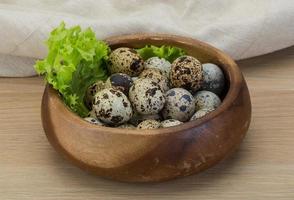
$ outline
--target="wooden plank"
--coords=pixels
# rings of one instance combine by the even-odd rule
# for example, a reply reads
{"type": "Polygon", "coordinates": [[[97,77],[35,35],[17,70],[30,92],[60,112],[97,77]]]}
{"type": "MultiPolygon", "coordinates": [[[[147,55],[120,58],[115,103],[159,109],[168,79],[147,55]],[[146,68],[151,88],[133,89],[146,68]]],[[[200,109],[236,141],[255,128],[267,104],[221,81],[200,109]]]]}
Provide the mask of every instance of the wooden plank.
{"type": "Polygon", "coordinates": [[[239,62],[249,87],[252,99],[253,111],[253,117],[249,132],[239,150],[230,158],[213,168],[201,174],[159,184],[125,184],[102,179],[87,174],[73,166],[58,155],[49,144],[43,132],[40,119],[40,103],[44,85],[42,79],[37,77],[29,78],[0,78],[0,199],[90,199],[200,199],[204,200],[223,199],[229,200],[258,199],[294,199],[294,105],[294,47],[274,53],[239,62]]]}

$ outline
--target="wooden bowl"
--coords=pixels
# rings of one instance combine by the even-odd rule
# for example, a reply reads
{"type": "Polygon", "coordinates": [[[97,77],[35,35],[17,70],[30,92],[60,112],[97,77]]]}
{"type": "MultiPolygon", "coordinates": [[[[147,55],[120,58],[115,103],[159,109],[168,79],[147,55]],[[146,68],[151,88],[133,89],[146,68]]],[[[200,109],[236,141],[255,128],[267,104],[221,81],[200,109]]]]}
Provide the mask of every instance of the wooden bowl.
{"type": "Polygon", "coordinates": [[[204,63],[211,62],[220,66],[224,72],[227,80],[227,90],[222,103],[217,109],[199,120],[188,122],[175,127],[149,130],[132,130],[113,128],[93,125],[85,121],[68,109],[62,101],[57,92],[48,85],[44,92],[42,102],[42,121],[45,132],[50,142],[58,152],[79,167],[100,176],[127,182],[157,182],[194,174],[210,167],[222,160],[238,147],[249,127],[251,116],[251,103],[247,85],[236,63],[228,56],[219,50],[205,43],[189,38],[177,36],[158,34],[136,34],[107,38],[107,42],[111,48],[124,47],[142,47],[147,44],[158,45],[170,45],[182,48],[190,55],[194,56],[204,63]]]}

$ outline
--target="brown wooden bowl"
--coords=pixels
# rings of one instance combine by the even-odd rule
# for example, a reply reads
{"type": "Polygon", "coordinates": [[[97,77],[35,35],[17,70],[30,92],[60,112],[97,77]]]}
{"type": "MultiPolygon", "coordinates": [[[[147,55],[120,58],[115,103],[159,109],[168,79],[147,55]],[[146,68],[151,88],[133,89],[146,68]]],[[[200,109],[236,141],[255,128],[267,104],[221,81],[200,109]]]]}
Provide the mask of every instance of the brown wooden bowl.
{"type": "Polygon", "coordinates": [[[85,170],[100,176],[127,182],[147,182],[162,181],[197,173],[214,165],[223,159],[236,149],[244,137],[249,127],[251,116],[251,103],[247,85],[236,63],[228,56],[219,50],[205,43],[189,38],[177,36],[158,34],[138,34],[107,38],[107,42],[111,48],[115,48],[124,46],[138,48],[147,44],[158,45],[170,45],[182,48],[190,55],[195,56],[203,63],[210,62],[219,65],[224,72],[227,80],[227,90],[222,103],[217,109],[199,120],[188,122],[175,127],[149,130],[130,130],[92,125],[70,111],[62,101],[57,92],[48,85],[45,90],[42,101],[42,120],[44,129],[49,140],[56,150],[76,165],[85,170]]]}

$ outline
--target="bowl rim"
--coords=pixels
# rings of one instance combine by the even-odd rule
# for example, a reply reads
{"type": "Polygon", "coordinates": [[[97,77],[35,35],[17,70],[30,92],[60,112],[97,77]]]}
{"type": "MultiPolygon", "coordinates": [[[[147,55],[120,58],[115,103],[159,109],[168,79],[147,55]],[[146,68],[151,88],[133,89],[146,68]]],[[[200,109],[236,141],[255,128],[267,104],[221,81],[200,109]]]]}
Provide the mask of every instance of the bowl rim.
{"type": "Polygon", "coordinates": [[[94,124],[89,123],[69,109],[62,100],[57,90],[53,89],[52,85],[46,84],[45,93],[47,89],[48,95],[52,98],[51,100],[55,101],[59,111],[64,115],[66,115],[67,120],[73,121],[78,126],[84,126],[87,130],[97,131],[97,133],[102,132],[109,134],[120,134],[124,135],[127,134],[145,136],[170,134],[173,133],[179,133],[195,127],[200,126],[205,123],[215,118],[220,115],[228,109],[233,103],[238,96],[242,84],[243,78],[242,74],[239,68],[232,58],[220,50],[206,43],[193,38],[175,35],[166,34],[150,33],[138,33],[134,34],[131,34],[115,36],[110,37],[103,40],[110,45],[122,40],[127,42],[137,40],[163,40],[170,40],[178,43],[195,46],[196,45],[204,49],[210,50],[218,59],[222,64],[221,69],[226,73],[229,83],[229,87],[227,93],[224,98],[220,106],[212,112],[199,119],[192,121],[185,122],[182,124],[176,126],[156,129],[125,129],[113,127],[102,126],[98,126],[94,124]]]}

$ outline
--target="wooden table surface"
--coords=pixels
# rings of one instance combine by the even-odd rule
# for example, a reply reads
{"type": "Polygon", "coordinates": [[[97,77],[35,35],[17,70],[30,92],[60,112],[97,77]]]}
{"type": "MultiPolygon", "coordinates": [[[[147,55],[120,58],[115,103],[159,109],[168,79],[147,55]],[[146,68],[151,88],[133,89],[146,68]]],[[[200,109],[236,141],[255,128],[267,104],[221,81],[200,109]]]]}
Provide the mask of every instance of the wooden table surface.
{"type": "Polygon", "coordinates": [[[42,128],[40,117],[40,105],[44,84],[41,78],[37,77],[29,78],[0,78],[0,200],[13,199],[35,199],[39,200],[46,199],[107,199],[192,199],[210,200],[215,199],[237,200],[282,199],[294,200],[294,47],[278,52],[246,60],[239,62],[250,89],[253,108],[252,122],[247,136],[239,149],[233,156],[203,173],[185,178],[158,184],[129,184],[110,181],[89,175],[69,163],[56,153],[47,141],[42,128]]]}

